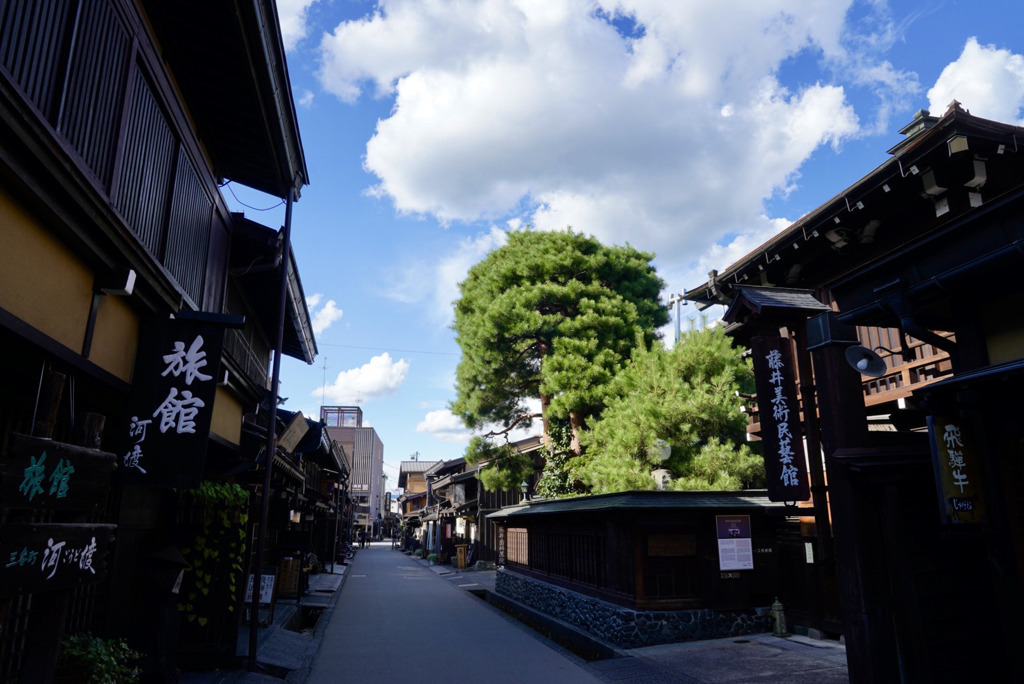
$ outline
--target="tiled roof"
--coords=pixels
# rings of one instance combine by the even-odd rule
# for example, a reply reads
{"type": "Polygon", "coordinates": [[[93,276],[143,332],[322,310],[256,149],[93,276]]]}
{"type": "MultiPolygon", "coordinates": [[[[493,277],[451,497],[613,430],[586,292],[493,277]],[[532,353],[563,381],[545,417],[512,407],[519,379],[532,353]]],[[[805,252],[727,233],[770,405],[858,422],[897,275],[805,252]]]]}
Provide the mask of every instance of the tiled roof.
{"type": "Polygon", "coordinates": [[[400,472],[411,473],[416,473],[425,472],[437,463],[437,461],[402,461],[400,465],[400,472]]]}
{"type": "Polygon", "coordinates": [[[534,500],[526,505],[505,508],[487,517],[492,518],[518,517],[526,515],[535,515],[573,513],[587,511],[653,509],[709,509],[740,508],[751,509],[781,507],[785,504],[769,501],[766,490],[722,491],[660,491],[650,490],[621,492],[617,493],[550,500],[534,500]]]}

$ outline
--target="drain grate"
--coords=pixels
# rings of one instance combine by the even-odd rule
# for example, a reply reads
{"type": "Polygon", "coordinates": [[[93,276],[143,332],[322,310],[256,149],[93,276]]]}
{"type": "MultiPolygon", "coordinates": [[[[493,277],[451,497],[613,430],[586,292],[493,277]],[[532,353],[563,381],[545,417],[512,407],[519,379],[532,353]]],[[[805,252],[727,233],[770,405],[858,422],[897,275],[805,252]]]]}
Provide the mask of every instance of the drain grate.
{"type": "Polygon", "coordinates": [[[325,609],[321,607],[301,606],[292,618],[286,623],[285,628],[290,631],[301,633],[310,634],[314,631],[319,620],[325,609]]]}

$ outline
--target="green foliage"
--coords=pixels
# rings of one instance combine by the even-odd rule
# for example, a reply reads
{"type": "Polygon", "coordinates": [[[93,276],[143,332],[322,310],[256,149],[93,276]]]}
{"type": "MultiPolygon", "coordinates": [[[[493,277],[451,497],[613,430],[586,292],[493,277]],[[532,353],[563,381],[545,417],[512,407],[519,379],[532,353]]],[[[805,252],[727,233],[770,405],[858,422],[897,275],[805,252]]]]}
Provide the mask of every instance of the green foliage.
{"type": "Polygon", "coordinates": [[[439,557],[437,553],[432,552],[427,556],[426,560],[427,560],[432,563],[437,563],[439,559],[439,557]]]}
{"type": "Polygon", "coordinates": [[[203,481],[198,489],[183,492],[182,499],[197,518],[191,542],[181,549],[188,564],[178,607],[185,615],[187,623],[193,623],[200,628],[205,628],[220,608],[233,613],[240,592],[246,543],[245,525],[248,519],[247,510],[249,492],[238,484],[203,481]]]}
{"type": "Polygon", "coordinates": [[[415,549],[412,555],[416,558],[422,558],[423,556],[423,550],[421,549],[415,549]]]}
{"type": "Polygon", "coordinates": [[[587,489],[577,472],[576,467],[581,459],[570,449],[570,427],[568,421],[555,419],[549,422],[549,436],[551,440],[551,448],[545,450],[545,462],[541,477],[536,487],[536,495],[541,498],[555,498],[585,494],[587,489]]]}
{"type": "Polygon", "coordinates": [[[79,633],[64,637],[58,663],[57,674],[59,678],[66,675],[75,677],[76,681],[88,682],[90,684],[107,684],[137,681],[141,670],[134,664],[142,655],[129,648],[124,639],[104,639],[88,633],[79,633]]]}
{"type": "Polygon", "coordinates": [[[468,465],[485,464],[479,472],[479,479],[484,488],[489,491],[518,490],[521,482],[530,479],[534,470],[533,459],[528,455],[519,453],[509,444],[495,445],[487,439],[478,436],[472,438],[465,454],[466,461],[468,465]]]}
{"type": "Polygon", "coordinates": [[[763,487],[765,482],[765,474],[763,458],[752,451],[746,444],[734,445],[722,442],[717,438],[711,438],[693,457],[687,465],[685,472],[670,482],[669,489],[675,490],[736,490],[754,487],[763,487]]]}
{"type": "Polygon", "coordinates": [[[626,361],[634,344],[649,345],[655,338],[655,330],[669,319],[659,297],[663,284],[650,263],[653,255],[627,247],[606,247],[593,238],[568,230],[561,232],[535,232],[529,229],[508,232],[508,241],[471,269],[461,285],[453,325],[462,353],[456,380],[457,397],[450,407],[472,429],[493,425],[527,427],[540,415],[530,410],[529,401],[539,399],[545,419],[570,418],[575,429],[604,405],[607,385],[626,361]]]}
{"type": "Polygon", "coordinates": [[[599,420],[595,420],[582,438],[587,450],[582,463],[577,465],[583,479],[596,493],[656,487],[651,471],[662,466],[672,472],[675,488],[698,489],[726,489],[764,484],[763,465],[744,443],[747,418],[740,410],[741,402],[735,391],[752,389],[752,370],[720,327],[689,331],[673,349],[637,347],[629,364],[617,375],[609,390],[611,395],[599,420]],[[672,448],[670,458],[663,465],[659,456],[662,443],[672,448]]]}

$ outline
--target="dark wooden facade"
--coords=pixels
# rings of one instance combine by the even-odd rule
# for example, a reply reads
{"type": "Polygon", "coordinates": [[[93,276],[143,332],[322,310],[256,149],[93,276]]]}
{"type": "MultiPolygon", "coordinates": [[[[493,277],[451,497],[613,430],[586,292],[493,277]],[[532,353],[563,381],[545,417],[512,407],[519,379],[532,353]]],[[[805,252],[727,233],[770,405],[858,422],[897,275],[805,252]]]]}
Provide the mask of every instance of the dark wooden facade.
{"type": "MultiPolygon", "coordinates": [[[[421,510],[407,510],[403,514],[410,525],[415,525],[420,543],[452,559],[458,545],[466,545],[470,562],[481,561],[494,564],[498,558],[498,535],[495,523],[488,518],[490,514],[521,502],[524,496],[521,489],[491,491],[484,488],[479,479],[480,470],[489,466],[487,462],[467,466],[465,459],[460,458],[435,463],[425,471],[427,490],[426,498],[413,495],[406,497],[407,502],[419,505],[421,510]]],[[[543,463],[539,460],[542,444],[540,436],[517,441],[514,445],[521,453],[531,454],[535,461],[535,471],[527,483],[527,495],[536,489],[543,463]]]]}
{"type": "Polygon", "coordinates": [[[812,368],[817,410],[804,422],[807,434],[819,436],[828,476],[827,489],[851,680],[855,682],[922,681],[1024,677],[1016,649],[1023,632],[1018,617],[1024,607],[1023,444],[1016,387],[1024,365],[1024,333],[1013,305],[1020,295],[1019,277],[1024,226],[1024,161],[1019,151],[1024,129],[974,117],[954,102],[941,118],[919,113],[885,163],[758,249],[686,295],[694,302],[731,304],[732,332],[741,339],[774,327],[775,334],[789,336],[812,368]],[[830,306],[835,313],[805,320],[789,316],[782,330],[777,313],[739,305],[749,284],[769,292],[779,287],[802,288],[830,306]],[[845,351],[857,341],[887,357],[897,356],[907,373],[894,374],[891,362],[880,379],[860,375],[845,361],[845,351]],[[885,403],[885,394],[894,392],[900,401],[885,403]],[[953,473],[954,489],[942,482],[953,473]]]}
{"type": "MultiPolygon", "coordinates": [[[[276,335],[277,288],[284,272],[290,276],[283,352],[310,362],[316,351],[294,258],[281,260],[276,232],[231,214],[218,187],[228,179],[273,195],[294,200],[307,178],[273,2],[225,3],[115,0],[0,0],[0,348],[6,350],[0,368],[6,384],[0,400],[0,440],[5,458],[14,433],[39,435],[33,417],[39,403],[41,379],[56,373],[67,380],[52,417],[52,438],[75,443],[89,415],[106,417],[106,429],[93,446],[116,455],[121,470],[128,450],[126,432],[141,340],[154,321],[200,313],[233,325],[226,330],[206,452],[205,479],[246,484],[259,456],[259,421],[245,421],[265,398],[270,358],[276,335]],[[271,266],[278,260],[283,267],[234,271],[237,264],[271,266]],[[134,287],[125,287],[128,272],[135,276],[134,287]]],[[[174,669],[166,646],[156,646],[158,630],[166,638],[174,629],[173,596],[155,577],[154,567],[175,555],[161,552],[177,541],[177,523],[190,515],[178,493],[165,487],[127,485],[115,474],[110,494],[84,522],[117,525],[108,580],[73,592],[62,610],[47,615],[38,607],[48,598],[24,592],[0,600],[0,680],[45,681],[49,664],[24,650],[45,621],[53,640],[65,632],[89,630],[106,635],[127,635],[147,655],[146,668],[157,677],[174,669]]],[[[0,500],[4,525],[21,519],[39,523],[48,515],[23,511],[8,499],[0,500]]],[[[280,471],[302,471],[298,461],[283,454],[280,471]]]]}
{"type": "Polygon", "coordinates": [[[504,537],[504,569],[636,610],[672,610],[695,609],[738,610],[770,605],[781,589],[778,541],[786,528],[796,524],[787,520],[783,505],[770,503],[763,492],[695,492],[637,491],[536,502],[507,508],[488,516],[504,537]],[[720,568],[716,516],[749,515],[754,569],[724,573],[720,568]]]}

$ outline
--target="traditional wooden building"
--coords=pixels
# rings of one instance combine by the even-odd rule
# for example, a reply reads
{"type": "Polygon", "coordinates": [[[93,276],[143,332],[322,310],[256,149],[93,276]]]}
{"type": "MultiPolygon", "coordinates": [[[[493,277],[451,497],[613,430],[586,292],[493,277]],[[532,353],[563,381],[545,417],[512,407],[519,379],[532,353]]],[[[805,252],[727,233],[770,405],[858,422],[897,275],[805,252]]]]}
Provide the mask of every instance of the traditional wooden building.
{"type": "Polygon", "coordinates": [[[480,472],[489,466],[488,461],[470,465],[462,458],[436,462],[422,472],[427,495],[412,493],[405,495],[405,506],[411,510],[407,515],[420,527],[419,540],[426,548],[446,558],[456,558],[457,548],[464,545],[468,564],[480,561],[494,564],[497,559],[498,538],[495,523],[487,518],[489,514],[520,502],[535,491],[543,464],[539,457],[544,444],[541,437],[537,436],[517,441],[511,445],[521,453],[529,455],[534,461],[535,471],[521,486],[513,489],[493,491],[486,489],[479,480],[480,472]]]}
{"type": "Polygon", "coordinates": [[[771,626],[767,610],[782,587],[783,578],[776,546],[784,528],[790,525],[784,504],[770,502],[763,491],[725,492],[651,491],[625,492],[542,501],[526,501],[487,516],[498,528],[498,559],[496,593],[620,647],[629,648],[696,639],[733,636],[770,630],[771,626]]]}
{"type": "Polygon", "coordinates": [[[306,427],[305,434],[286,452],[294,456],[303,474],[301,487],[279,488],[272,499],[272,517],[287,520],[287,526],[282,534],[275,541],[277,553],[289,555],[296,550],[316,557],[318,566],[329,564],[336,558],[338,549],[349,541],[353,510],[348,494],[349,481],[351,476],[348,460],[342,446],[328,435],[325,423],[304,418],[301,413],[279,410],[284,424],[280,432],[286,436],[293,421],[305,421],[306,427]]]}
{"type": "Polygon", "coordinates": [[[398,487],[404,491],[399,498],[399,513],[402,530],[402,548],[409,551],[414,551],[422,545],[422,535],[421,518],[424,510],[428,504],[428,488],[425,472],[435,465],[437,461],[428,461],[411,460],[401,462],[399,472],[398,487]]]}
{"type": "Polygon", "coordinates": [[[785,340],[799,369],[803,427],[812,466],[823,453],[825,470],[812,488],[819,506],[827,500],[832,533],[819,525],[818,542],[834,542],[835,565],[852,682],[1024,679],[1024,667],[1015,652],[1023,631],[1019,617],[1024,607],[1024,450],[1016,388],[1024,368],[1024,330],[1013,308],[1022,293],[1015,269],[1024,263],[1024,128],[974,117],[955,101],[940,118],[921,111],[884,163],[750,254],[684,295],[700,305],[725,304],[733,334],[743,340],[771,337],[785,340]],[[788,291],[809,295],[827,310],[795,304],[788,291]]]}
{"type": "MultiPolygon", "coordinates": [[[[268,397],[272,351],[311,361],[317,351],[294,258],[289,249],[290,209],[307,177],[273,0],[240,3],[140,0],[9,1],[0,3],[0,349],[4,391],[0,397],[3,478],[1,551],[6,561],[0,588],[0,680],[48,681],[62,633],[89,630],[107,635],[126,635],[146,656],[145,667],[157,677],[172,671],[181,571],[188,559],[177,534],[192,520],[202,518],[189,491],[207,482],[206,495],[241,496],[233,531],[244,566],[260,566],[264,559],[252,559],[252,531],[255,479],[246,473],[269,467],[288,479],[296,464],[260,453],[277,399],[268,397]],[[289,211],[282,232],[259,226],[230,211],[219,188],[234,181],[283,199],[289,211]],[[44,497],[23,484],[29,476],[55,477],[59,486],[44,497]],[[66,539],[67,525],[94,525],[93,542],[66,539]],[[44,555],[54,574],[38,570],[44,555]],[[17,434],[50,441],[21,441],[17,434]],[[64,447],[85,444],[85,453],[64,447]]],[[[225,596],[216,609],[216,635],[205,640],[233,645],[244,582],[229,567],[217,575],[225,596]]]]}

